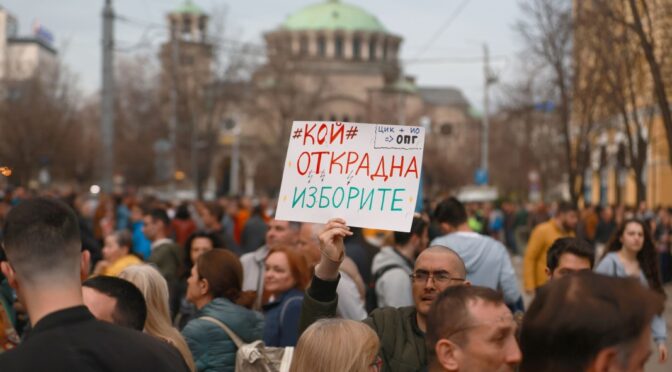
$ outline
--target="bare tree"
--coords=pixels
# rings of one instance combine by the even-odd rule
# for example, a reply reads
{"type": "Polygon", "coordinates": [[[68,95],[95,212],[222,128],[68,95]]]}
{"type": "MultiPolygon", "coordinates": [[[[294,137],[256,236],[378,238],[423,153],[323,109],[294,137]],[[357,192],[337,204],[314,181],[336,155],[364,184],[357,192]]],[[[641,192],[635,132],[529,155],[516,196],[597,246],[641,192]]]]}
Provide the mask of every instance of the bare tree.
{"type": "MultiPolygon", "coordinates": [[[[48,168],[52,177],[66,179],[77,174],[77,162],[80,150],[86,147],[80,135],[86,124],[81,120],[80,113],[79,97],[73,77],[57,60],[53,65],[44,66],[31,77],[16,79],[10,74],[1,82],[4,95],[0,105],[0,162],[13,168],[13,178],[17,184],[27,184],[32,179],[36,178],[41,168],[48,168]]],[[[87,168],[80,165],[79,169],[87,168]]]]}
{"type": "Polygon", "coordinates": [[[621,20],[626,20],[630,11],[625,2],[620,3],[600,1],[578,9],[579,29],[582,47],[580,59],[596,74],[600,74],[602,78],[598,84],[592,84],[593,88],[592,96],[602,103],[601,108],[593,118],[602,122],[602,132],[613,128],[626,136],[626,153],[629,164],[635,175],[637,203],[646,199],[646,186],[644,181],[649,141],[655,115],[655,98],[650,95],[647,86],[649,79],[644,62],[646,51],[641,46],[636,33],[621,20]]]}
{"type": "Polygon", "coordinates": [[[166,138],[168,129],[166,124],[157,113],[161,108],[158,91],[157,70],[152,66],[151,59],[146,56],[137,56],[130,58],[122,59],[118,62],[117,71],[117,88],[115,134],[116,171],[124,175],[126,184],[134,186],[147,185],[154,183],[155,179],[155,154],[153,146],[159,139],[166,138]]]}
{"type": "Polygon", "coordinates": [[[572,112],[573,88],[576,71],[573,55],[573,45],[572,41],[574,28],[572,8],[572,2],[567,0],[532,0],[521,4],[523,18],[517,23],[517,28],[526,45],[526,56],[535,64],[538,72],[535,84],[540,95],[535,95],[542,101],[550,101],[554,103],[558,126],[564,152],[564,167],[569,179],[569,190],[572,202],[577,203],[581,195],[582,173],[582,162],[579,155],[586,151],[582,144],[573,143],[577,140],[584,141],[586,136],[573,136],[572,112]],[[577,153],[576,149],[584,149],[577,153]]]}

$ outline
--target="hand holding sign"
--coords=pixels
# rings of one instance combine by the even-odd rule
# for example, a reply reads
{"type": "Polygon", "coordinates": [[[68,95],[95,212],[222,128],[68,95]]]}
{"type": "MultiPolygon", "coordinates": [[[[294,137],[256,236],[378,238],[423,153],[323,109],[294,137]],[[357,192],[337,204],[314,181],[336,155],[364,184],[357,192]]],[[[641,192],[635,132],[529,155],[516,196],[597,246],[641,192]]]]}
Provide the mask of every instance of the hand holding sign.
{"type": "Polygon", "coordinates": [[[424,128],[412,126],[331,122],[296,122],[292,127],[279,198],[276,218],[286,220],[321,223],[337,216],[346,218],[351,226],[365,227],[409,232],[417,200],[425,133],[424,128]]]}
{"type": "Polygon", "coordinates": [[[349,236],[353,234],[343,219],[336,218],[328,221],[323,230],[319,235],[320,245],[320,249],[322,253],[320,262],[315,269],[315,273],[320,279],[327,280],[335,280],[338,275],[340,265],[345,256],[344,237],[349,236]]]}

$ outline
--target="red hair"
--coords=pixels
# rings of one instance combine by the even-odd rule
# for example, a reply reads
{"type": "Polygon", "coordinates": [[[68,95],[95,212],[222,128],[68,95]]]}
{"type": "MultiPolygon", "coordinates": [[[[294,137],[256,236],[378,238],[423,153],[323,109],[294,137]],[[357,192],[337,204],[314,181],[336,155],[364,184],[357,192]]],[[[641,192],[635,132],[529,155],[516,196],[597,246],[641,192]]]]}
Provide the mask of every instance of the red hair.
{"type": "Polygon", "coordinates": [[[280,246],[270,250],[267,257],[274,253],[283,253],[286,257],[289,264],[290,272],[295,282],[295,288],[303,291],[307,287],[311,277],[311,273],[307,262],[304,256],[302,255],[294,249],[286,246],[280,246]]]}

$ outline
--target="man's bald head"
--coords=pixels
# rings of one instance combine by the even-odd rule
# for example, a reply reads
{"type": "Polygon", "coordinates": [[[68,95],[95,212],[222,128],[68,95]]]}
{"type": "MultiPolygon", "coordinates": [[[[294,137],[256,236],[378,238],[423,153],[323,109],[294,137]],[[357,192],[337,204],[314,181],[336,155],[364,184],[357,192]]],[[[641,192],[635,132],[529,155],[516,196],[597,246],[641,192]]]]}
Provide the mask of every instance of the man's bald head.
{"type": "Polygon", "coordinates": [[[450,269],[446,268],[451,274],[464,278],[466,277],[466,266],[461,258],[455,251],[450,248],[443,246],[438,245],[434,245],[424,250],[418,257],[416,261],[416,270],[417,268],[417,263],[420,262],[422,257],[426,255],[433,257],[446,255],[450,264],[450,269]]]}
{"type": "Polygon", "coordinates": [[[423,251],[416,260],[414,270],[414,278],[412,288],[414,301],[418,314],[423,317],[427,315],[430,307],[437,295],[445,289],[451,286],[458,285],[469,284],[466,280],[466,269],[464,263],[457,253],[449,248],[441,246],[431,246],[423,251]],[[420,279],[424,276],[425,280],[420,279]]]}

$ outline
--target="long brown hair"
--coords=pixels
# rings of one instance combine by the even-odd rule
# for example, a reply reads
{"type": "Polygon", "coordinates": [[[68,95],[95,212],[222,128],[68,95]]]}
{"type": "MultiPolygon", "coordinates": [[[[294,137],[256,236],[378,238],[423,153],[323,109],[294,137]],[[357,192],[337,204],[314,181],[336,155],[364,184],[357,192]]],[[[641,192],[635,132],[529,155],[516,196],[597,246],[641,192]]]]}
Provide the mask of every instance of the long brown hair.
{"type": "Polygon", "coordinates": [[[243,273],[243,268],[237,256],[228,250],[218,249],[214,249],[199,256],[196,262],[196,268],[199,278],[207,280],[209,287],[209,292],[214,298],[223,297],[239,305],[247,308],[251,308],[254,302],[256,295],[254,291],[242,291],[243,273]]]}
{"type": "Polygon", "coordinates": [[[642,249],[637,254],[637,259],[641,269],[644,274],[650,288],[658,292],[663,295],[665,295],[662,285],[659,269],[657,255],[650,230],[647,224],[637,219],[628,219],[621,224],[615,234],[611,238],[605,250],[603,257],[610,252],[616,252],[621,250],[623,246],[621,239],[628,224],[635,223],[642,227],[643,231],[644,240],[642,249]]]}

